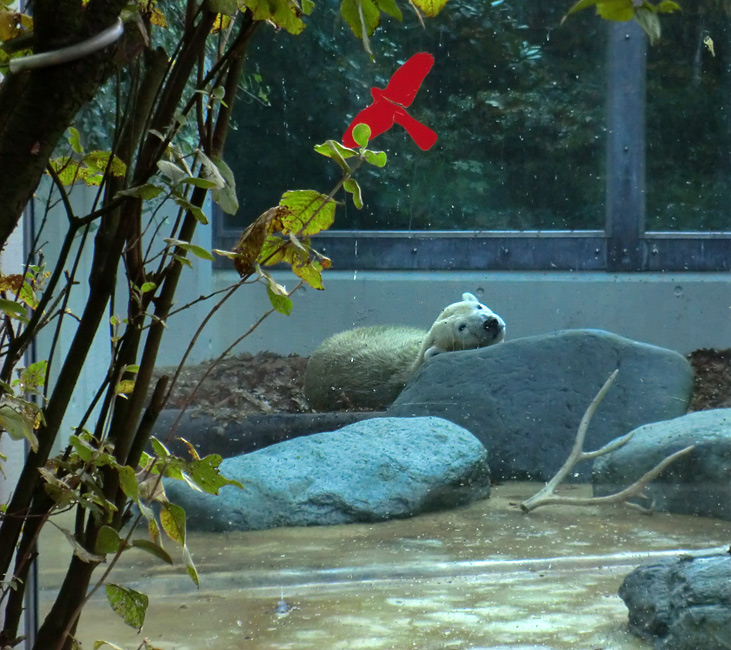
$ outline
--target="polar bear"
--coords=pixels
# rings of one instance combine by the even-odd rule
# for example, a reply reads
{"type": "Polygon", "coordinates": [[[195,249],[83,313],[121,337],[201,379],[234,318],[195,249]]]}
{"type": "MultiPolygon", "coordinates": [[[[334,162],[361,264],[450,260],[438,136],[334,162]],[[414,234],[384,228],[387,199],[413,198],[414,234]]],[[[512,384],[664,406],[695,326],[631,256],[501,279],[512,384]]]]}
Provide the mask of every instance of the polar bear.
{"type": "Polygon", "coordinates": [[[344,331],[325,340],[310,357],[304,377],[304,393],[312,407],[320,411],[335,410],[339,408],[359,409],[364,408],[376,410],[385,408],[393,402],[411,377],[425,360],[442,353],[490,346],[501,342],[505,335],[505,322],[470,293],[464,293],[461,301],[450,305],[443,310],[428,332],[415,328],[400,326],[371,326],[344,331]]]}

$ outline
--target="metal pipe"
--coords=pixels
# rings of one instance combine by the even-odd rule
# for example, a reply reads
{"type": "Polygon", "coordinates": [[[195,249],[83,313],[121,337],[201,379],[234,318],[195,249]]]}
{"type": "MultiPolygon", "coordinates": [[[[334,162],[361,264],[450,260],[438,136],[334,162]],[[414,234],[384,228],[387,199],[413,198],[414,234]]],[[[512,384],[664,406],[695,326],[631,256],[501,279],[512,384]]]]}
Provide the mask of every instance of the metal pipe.
{"type": "Polygon", "coordinates": [[[79,43],[56,50],[41,53],[12,59],[9,62],[9,72],[14,73],[48,67],[80,59],[106,47],[118,40],[124,32],[124,27],[121,18],[117,18],[113,25],[96,35],[79,43]]]}

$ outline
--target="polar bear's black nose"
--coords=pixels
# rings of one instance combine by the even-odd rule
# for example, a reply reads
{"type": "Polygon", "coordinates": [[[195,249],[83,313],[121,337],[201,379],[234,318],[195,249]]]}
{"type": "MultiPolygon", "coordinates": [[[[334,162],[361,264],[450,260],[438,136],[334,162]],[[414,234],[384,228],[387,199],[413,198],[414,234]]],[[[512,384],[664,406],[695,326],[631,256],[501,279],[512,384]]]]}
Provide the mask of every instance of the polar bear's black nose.
{"type": "Polygon", "coordinates": [[[494,335],[501,331],[501,326],[499,320],[493,317],[486,319],[483,325],[484,329],[494,335]]]}

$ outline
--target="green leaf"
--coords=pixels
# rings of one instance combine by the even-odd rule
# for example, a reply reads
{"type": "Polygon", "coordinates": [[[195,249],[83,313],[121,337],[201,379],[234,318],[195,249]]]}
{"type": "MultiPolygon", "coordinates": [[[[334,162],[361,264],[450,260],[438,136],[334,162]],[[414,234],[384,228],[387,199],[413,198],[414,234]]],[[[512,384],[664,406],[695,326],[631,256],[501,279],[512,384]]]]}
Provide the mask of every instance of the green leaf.
{"type": "Polygon", "coordinates": [[[68,141],[73,151],[80,154],[83,153],[83,148],[80,141],[79,133],[77,129],[73,127],[69,127],[69,136],[68,141]]]}
{"type": "Polygon", "coordinates": [[[72,446],[79,457],[83,462],[87,463],[92,459],[93,455],[96,450],[85,440],[75,435],[71,435],[69,438],[69,442],[72,446]]]}
{"type": "Polygon", "coordinates": [[[223,159],[214,155],[211,160],[226,183],[221,189],[213,190],[211,194],[213,201],[227,214],[234,214],[238,211],[239,207],[236,190],[235,178],[233,172],[223,159]]]}
{"type": "Polygon", "coordinates": [[[197,222],[206,225],[209,223],[207,216],[203,210],[198,206],[195,205],[184,197],[180,196],[173,196],[174,202],[185,210],[189,211],[193,215],[197,222]]]}
{"type": "Polygon", "coordinates": [[[332,159],[347,173],[351,172],[351,169],[345,159],[352,156],[357,155],[356,152],[339,144],[332,140],[329,140],[325,143],[315,146],[314,151],[332,159]],[[341,149],[348,153],[344,156],[341,149]]]}
{"type": "Polygon", "coordinates": [[[229,16],[235,16],[238,10],[238,5],[237,0],[209,0],[209,11],[217,13],[222,13],[229,16]]]}
{"type": "Polygon", "coordinates": [[[122,540],[119,536],[118,532],[109,526],[102,526],[99,531],[94,552],[101,555],[116,553],[122,544],[122,540]]]}
{"type": "Polygon", "coordinates": [[[385,166],[387,162],[387,156],[385,152],[379,151],[366,150],[364,153],[364,157],[367,162],[372,165],[381,168],[385,166]]]}
{"type": "Polygon", "coordinates": [[[123,648],[117,645],[107,641],[101,640],[96,640],[93,646],[93,650],[98,650],[106,645],[114,649],[112,650],[124,650],[123,648]]]}
{"type": "Polygon", "coordinates": [[[315,146],[314,148],[316,152],[331,158],[335,155],[343,159],[353,157],[359,155],[356,151],[347,147],[335,140],[330,139],[323,143],[315,146]]]}
{"type": "Polygon", "coordinates": [[[104,556],[92,553],[85,548],[77,539],[75,535],[70,531],[63,528],[59,528],[64,534],[74,550],[74,555],[82,561],[86,563],[95,564],[101,563],[105,560],[104,556]]]}
{"type": "Polygon", "coordinates": [[[608,20],[623,22],[633,19],[635,6],[632,0],[580,0],[570,8],[566,15],[567,16],[592,6],[596,7],[597,14],[608,20]]]}
{"type": "Polygon", "coordinates": [[[658,13],[666,14],[673,13],[679,11],[683,11],[680,5],[670,0],[663,0],[657,5],[656,9],[658,13]]]}
{"type": "Polygon", "coordinates": [[[267,293],[272,307],[278,312],[288,316],[291,314],[293,307],[293,302],[289,297],[275,292],[267,285],[267,293]]]}
{"type": "Polygon", "coordinates": [[[140,549],[158,558],[171,565],[173,564],[172,558],[163,547],[149,540],[141,539],[137,539],[132,542],[132,547],[140,549]]]}
{"type": "Polygon", "coordinates": [[[20,376],[20,386],[25,390],[29,390],[35,388],[44,386],[46,378],[48,364],[47,360],[40,360],[24,368],[20,376]]]}
{"type": "Polygon", "coordinates": [[[173,245],[202,259],[214,261],[215,259],[212,253],[200,246],[186,242],[171,238],[165,238],[165,242],[171,245],[173,245]]]}
{"type": "Polygon", "coordinates": [[[402,14],[400,10],[396,4],[394,0],[376,0],[378,6],[381,11],[394,18],[399,21],[402,21],[402,14]]]}
{"type": "Polygon", "coordinates": [[[173,255],[173,259],[174,259],[179,262],[182,266],[187,266],[187,267],[192,269],[193,267],[191,261],[187,258],[180,255],[173,255]]]}
{"type": "Polygon", "coordinates": [[[115,197],[120,196],[128,196],[145,200],[150,200],[156,197],[165,190],[151,183],[146,183],[146,184],[127,189],[128,190],[122,190],[116,193],[115,197]]]}
{"type": "Polygon", "coordinates": [[[146,613],[149,601],[146,595],[131,589],[111,583],[105,586],[106,594],[109,602],[112,608],[124,621],[127,625],[140,631],[144,623],[146,613]]]}
{"type": "Polygon", "coordinates": [[[214,181],[204,178],[189,176],[182,179],[181,183],[197,187],[208,190],[213,189],[218,187],[214,181]]]}
{"type": "Polygon", "coordinates": [[[192,557],[187,547],[183,547],[183,555],[186,567],[186,571],[198,588],[200,586],[200,582],[197,570],[193,562],[192,557]]]}
{"type": "Polygon", "coordinates": [[[31,285],[28,281],[23,281],[18,296],[19,300],[25,304],[35,310],[39,302],[31,285]]]}
{"type": "Polygon", "coordinates": [[[50,160],[49,164],[56,173],[62,185],[69,186],[79,179],[79,174],[80,166],[78,162],[68,157],[60,157],[55,159],[50,160]]]}
{"type": "Polygon", "coordinates": [[[321,272],[323,267],[316,261],[312,261],[302,265],[292,265],[292,270],[295,274],[314,288],[320,290],[324,289],[321,272]]]}
{"type": "Polygon", "coordinates": [[[221,487],[228,485],[243,488],[242,484],[235,480],[229,479],[220,474],[219,466],[222,461],[221,455],[212,454],[198,460],[194,460],[190,462],[185,470],[195,484],[207,493],[217,495],[221,487]]]}
{"type": "MultiPolygon", "coordinates": [[[[220,172],[217,165],[206,155],[200,150],[196,152],[201,164],[201,177],[215,184],[215,189],[221,189],[226,186],[226,181],[220,172]]],[[[219,90],[223,91],[223,88],[218,88],[215,90],[219,90]]]]}
{"type": "Polygon", "coordinates": [[[598,4],[602,0],[578,0],[569,10],[566,15],[567,16],[571,15],[587,8],[598,4]]]}
{"type": "Polygon", "coordinates": [[[148,533],[149,533],[151,542],[157,546],[162,548],[162,539],[161,532],[156,519],[150,518],[148,521],[148,533]]]}
{"type": "Polygon", "coordinates": [[[140,512],[145,518],[148,522],[154,520],[154,513],[151,508],[140,501],[137,501],[137,507],[139,508],[140,512]]]}
{"type": "Polygon", "coordinates": [[[301,33],[306,26],[299,16],[299,11],[296,4],[287,0],[242,0],[241,3],[252,11],[254,21],[270,21],[290,33],[294,35],[301,33]]]}
{"type": "Polygon", "coordinates": [[[150,438],[150,443],[152,447],[154,452],[159,458],[164,460],[170,456],[170,452],[167,448],[161,441],[154,437],[150,438]]]}
{"type": "Polygon", "coordinates": [[[597,11],[601,17],[607,20],[611,20],[617,22],[626,22],[635,17],[635,7],[632,0],[603,0],[597,4],[597,11]]]}
{"type": "Polygon", "coordinates": [[[168,502],[162,504],[160,515],[160,521],[163,529],[170,539],[177,543],[184,548],[186,541],[185,512],[183,508],[174,504],[168,502]]]}
{"type": "Polygon", "coordinates": [[[354,35],[362,40],[372,35],[380,23],[380,11],[374,0],[343,0],[340,7],[340,11],[343,18],[350,27],[354,35]]]}
{"type": "Polygon", "coordinates": [[[301,4],[302,12],[306,15],[311,15],[311,14],[315,7],[315,3],[311,0],[302,0],[301,4]]]}
{"type": "Polygon", "coordinates": [[[0,428],[7,432],[12,439],[17,440],[26,439],[35,453],[38,449],[38,440],[34,432],[34,419],[27,416],[15,410],[6,403],[0,406],[0,428]]]}
{"type": "Polygon", "coordinates": [[[21,304],[12,300],[0,299],[0,310],[10,317],[27,323],[29,320],[26,313],[26,308],[21,304]]]}
{"type": "Polygon", "coordinates": [[[361,189],[359,185],[355,180],[351,178],[344,182],[344,189],[352,195],[353,203],[357,209],[363,209],[363,203],[361,189]]]}
{"type": "Polygon", "coordinates": [[[108,169],[109,174],[116,177],[123,177],[126,173],[127,165],[119,158],[111,154],[111,152],[97,150],[90,152],[83,157],[83,162],[90,168],[103,174],[108,169]]]}
{"type": "Polygon", "coordinates": [[[352,133],[353,139],[360,147],[365,147],[367,146],[371,136],[371,129],[367,124],[363,123],[358,123],[354,128],[352,133]]]}
{"type": "Polygon", "coordinates": [[[172,186],[176,186],[186,178],[190,176],[187,171],[168,161],[158,161],[157,166],[161,173],[170,180],[172,186]]]}
{"type": "Polygon", "coordinates": [[[635,18],[637,22],[647,34],[651,45],[655,44],[659,41],[661,34],[661,26],[659,16],[655,13],[641,7],[636,10],[635,14],[635,18]]]}
{"type": "MultiPolygon", "coordinates": [[[[154,291],[157,287],[157,284],[153,282],[149,281],[144,283],[143,283],[141,287],[140,288],[140,293],[146,293],[150,291],[154,291]]],[[[129,370],[129,366],[127,369],[129,370]]],[[[139,366],[136,367],[139,368],[139,366]]]]}
{"type": "Polygon", "coordinates": [[[133,501],[139,501],[139,486],[136,474],[132,467],[119,465],[116,469],[118,473],[120,482],[120,486],[125,495],[126,496],[133,501]]]}

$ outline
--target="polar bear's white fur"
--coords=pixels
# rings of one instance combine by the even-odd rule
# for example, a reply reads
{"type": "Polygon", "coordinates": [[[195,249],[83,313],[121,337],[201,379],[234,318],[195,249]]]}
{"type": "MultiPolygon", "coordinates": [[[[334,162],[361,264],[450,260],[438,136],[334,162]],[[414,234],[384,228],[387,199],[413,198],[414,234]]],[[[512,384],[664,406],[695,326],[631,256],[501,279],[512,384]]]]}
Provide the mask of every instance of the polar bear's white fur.
{"type": "Polygon", "coordinates": [[[304,379],[304,393],[311,405],[319,411],[341,408],[353,408],[383,409],[394,401],[412,375],[425,360],[441,353],[484,347],[501,342],[505,334],[505,322],[470,293],[464,293],[461,301],[450,305],[442,311],[428,332],[414,328],[399,326],[372,326],[344,331],[325,340],[315,351],[309,360],[304,379]]]}

